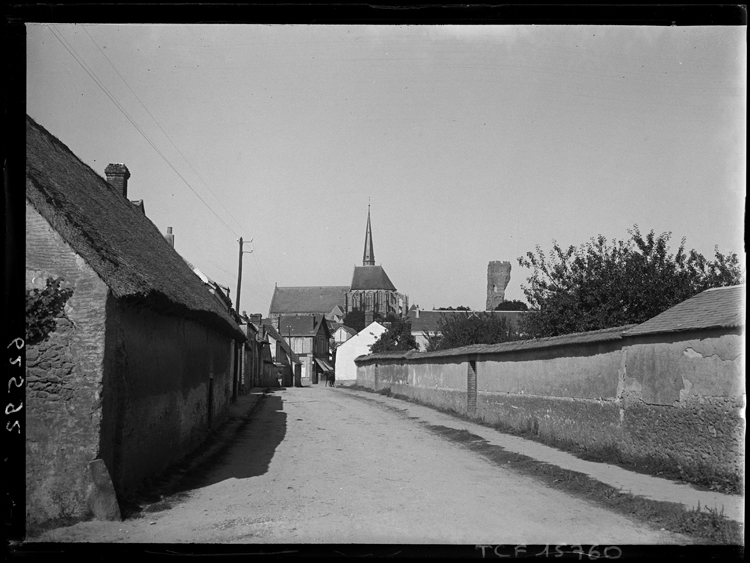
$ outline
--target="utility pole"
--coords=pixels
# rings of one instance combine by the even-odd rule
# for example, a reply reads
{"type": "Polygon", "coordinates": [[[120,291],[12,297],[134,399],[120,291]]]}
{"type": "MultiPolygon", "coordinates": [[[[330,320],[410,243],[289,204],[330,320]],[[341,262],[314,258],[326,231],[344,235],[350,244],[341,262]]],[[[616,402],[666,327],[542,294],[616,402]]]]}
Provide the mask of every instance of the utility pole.
{"type": "MultiPolygon", "coordinates": [[[[241,290],[242,264],[242,258],[244,253],[252,253],[252,249],[248,251],[243,251],[243,246],[244,242],[242,237],[238,238],[239,248],[239,262],[238,273],[237,292],[235,308],[238,319],[241,314],[240,306],[241,290]]],[[[235,373],[233,384],[233,390],[232,401],[236,400],[242,366],[242,351],[245,345],[241,344],[236,344],[235,347],[236,352],[235,373]]],[[[248,242],[252,242],[252,239],[248,242]]]]}
{"type": "MultiPolygon", "coordinates": [[[[241,286],[242,272],[242,258],[244,253],[252,253],[253,251],[251,248],[248,252],[243,250],[243,239],[241,236],[238,240],[239,246],[239,259],[238,274],[237,291],[236,304],[235,309],[238,315],[241,314],[240,309],[241,286]]],[[[250,243],[254,240],[252,239],[248,242],[250,243]]]]}

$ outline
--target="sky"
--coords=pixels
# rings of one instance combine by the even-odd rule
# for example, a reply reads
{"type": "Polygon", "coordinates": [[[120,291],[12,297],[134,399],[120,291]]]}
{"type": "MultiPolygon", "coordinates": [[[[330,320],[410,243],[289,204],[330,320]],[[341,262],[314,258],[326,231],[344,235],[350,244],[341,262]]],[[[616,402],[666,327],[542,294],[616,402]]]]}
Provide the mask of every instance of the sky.
{"type": "Polygon", "coordinates": [[[467,306],[480,311],[485,308],[488,262],[509,261],[512,267],[506,298],[524,300],[523,288],[531,272],[519,266],[518,258],[539,246],[546,253],[557,243],[577,246],[600,234],[609,239],[628,239],[628,228],[670,233],[673,252],[685,236],[686,245],[713,259],[714,245],[745,260],[743,236],[746,174],[747,35],[745,26],[646,27],[634,26],[105,25],[27,24],[27,113],[102,176],[108,163],[125,163],[131,172],[128,199],[145,201],[146,214],[163,233],[172,226],[177,252],[217,282],[230,288],[235,304],[240,236],[245,244],[240,310],[267,315],[274,286],[349,285],[355,265],[361,265],[369,204],[375,256],[399,291],[422,308],[467,306]]]}

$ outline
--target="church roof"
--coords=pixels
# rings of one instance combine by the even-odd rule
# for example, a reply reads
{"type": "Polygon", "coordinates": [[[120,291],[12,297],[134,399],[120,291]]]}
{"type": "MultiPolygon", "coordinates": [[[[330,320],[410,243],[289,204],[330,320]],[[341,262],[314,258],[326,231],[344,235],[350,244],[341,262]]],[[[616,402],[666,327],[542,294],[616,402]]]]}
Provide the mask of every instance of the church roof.
{"type": "Polygon", "coordinates": [[[350,289],[353,290],[381,290],[397,291],[382,267],[383,266],[355,266],[350,289]]]}
{"type": "Polygon", "coordinates": [[[269,314],[282,314],[286,313],[307,314],[317,313],[323,315],[329,314],[337,305],[342,306],[346,304],[346,294],[349,288],[345,286],[302,286],[298,287],[276,287],[271,302],[269,314]]]}

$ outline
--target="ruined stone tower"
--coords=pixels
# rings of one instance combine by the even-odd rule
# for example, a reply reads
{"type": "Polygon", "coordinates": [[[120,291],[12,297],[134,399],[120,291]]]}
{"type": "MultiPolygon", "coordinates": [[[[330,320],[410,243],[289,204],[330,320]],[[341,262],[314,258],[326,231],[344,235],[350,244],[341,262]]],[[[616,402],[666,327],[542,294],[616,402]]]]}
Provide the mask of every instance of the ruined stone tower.
{"type": "Polygon", "coordinates": [[[511,265],[509,261],[491,261],[488,266],[487,283],[487,291],[486,310],[490,311],[494,310],[496,306],[504,301],[504,294],[510,279],[511,265]]]}

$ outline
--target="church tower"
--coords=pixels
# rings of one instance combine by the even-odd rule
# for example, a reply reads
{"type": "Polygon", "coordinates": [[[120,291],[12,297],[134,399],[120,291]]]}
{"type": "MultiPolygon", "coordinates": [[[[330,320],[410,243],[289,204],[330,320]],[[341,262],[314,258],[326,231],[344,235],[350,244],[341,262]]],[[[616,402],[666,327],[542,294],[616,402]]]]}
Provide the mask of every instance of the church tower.
{"type": "Polygon", "coordinates": [[[384,317],[390,313],[405,315],[408,310],[408,297],[399,293],[385,272],[382,266],[375,265],[371,226],[370,207],[368,203],[368,213],[362,266],[355,266],[351,284],[347,296],[346,309],[348,313],[354,309],[384,317]]]}
{"type": "Polygon", "coordinates": [[[363,259],[363,266],[374,266],[375,264],[371,229],[370,212],[370,207],[368,203],[368,212],[365,241],[363,259]]]}

